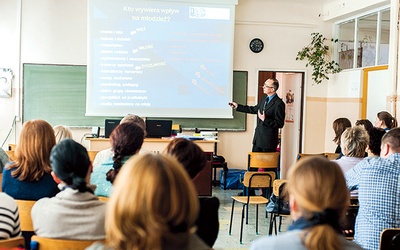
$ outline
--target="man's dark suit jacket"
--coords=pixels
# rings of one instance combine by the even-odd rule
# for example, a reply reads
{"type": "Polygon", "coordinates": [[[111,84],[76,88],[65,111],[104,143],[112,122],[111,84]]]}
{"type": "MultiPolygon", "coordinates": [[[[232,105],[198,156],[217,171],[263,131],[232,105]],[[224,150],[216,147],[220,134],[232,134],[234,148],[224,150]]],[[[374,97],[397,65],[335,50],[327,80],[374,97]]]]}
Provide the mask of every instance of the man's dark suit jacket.
{"type": "MultiPolygon", "coordinates": [[[[265,120],[263,121],[257,118],[257,123],[253,140],[253,145],[262,148],[267,152],[275,152],[278,144],[278,136],[279,128],[282,128],[284,126],[285,114],[285,105],[281,98],[280,98],[276,94],[271,101],[267,105],[265,111],[265,120]]],[[[236,110],[240,112],[250,113],[253,114],[257,114],[258,110],[262,110],[266,101],[266,96],[255,106],[241,105],[239,104],[236,110]]]]}

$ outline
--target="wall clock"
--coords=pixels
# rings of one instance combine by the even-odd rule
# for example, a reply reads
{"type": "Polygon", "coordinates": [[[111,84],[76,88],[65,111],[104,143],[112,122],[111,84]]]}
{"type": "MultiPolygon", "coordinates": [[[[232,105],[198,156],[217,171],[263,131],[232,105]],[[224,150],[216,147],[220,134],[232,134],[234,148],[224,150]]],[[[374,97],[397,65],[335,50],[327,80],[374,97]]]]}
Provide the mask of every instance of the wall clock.
{"type": "Polygon", "coordinates": [[[263,41],[259,38],[255,38],[251,40],[249,46],[251,51],[255,53],[258,53],[262,51],[264,47],[264,45],[263,41]]]}

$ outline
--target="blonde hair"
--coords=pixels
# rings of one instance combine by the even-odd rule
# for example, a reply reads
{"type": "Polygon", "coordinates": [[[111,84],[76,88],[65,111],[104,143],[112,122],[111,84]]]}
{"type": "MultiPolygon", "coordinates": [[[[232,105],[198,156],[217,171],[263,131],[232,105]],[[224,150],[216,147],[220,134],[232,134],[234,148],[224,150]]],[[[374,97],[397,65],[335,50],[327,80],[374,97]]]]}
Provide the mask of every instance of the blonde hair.
{"type": "MultiPolygon", "coordinates": [[[[290,195],[296,200],[300,214],[306,219],[311,219],[315,214],[324,212],[328,209],[335,211],[339,219],[343,219],[347,210],[349,203],[349,192],[347,188],[343,173],[337,163],[321,157],[311,157],[302,161],[298,161],[289,172],[288,190],[290,195]]],[[[316,249],[337,250],[342,249],[338,233],[330,224],[319,224],[305,230],[303,240],[307,249],[312,250],[316,249]]]]}
{"type": "Polygon", "coordinates": [[[11,174],[14,177],[18,177],[19,180],[24,181],[37,181],[46,173],[51,173],[50,158],[50,153],[52,148],[56,143],[53,129],[50,124],[43,120],[31,120],[24,123],[17,146],[16,145],[14,161],[7,169],[16,168],[11,174]]]}
{"type": "Polygon", "coordinates": [[[194,233],[195,225],[199,210],[198,198],[194,187],[188,175],[181,164],[174,157],[158,154],[144,154],[131,157],[124,165],[116,179],[114,189],[108,204],[105,223],[107,244],[114,249],[148,249],[161,250],[167,245],[186,239],[183,244],[187,244],[190,234],[194,233]]]}
{"type": "Polygon", "coordinates": [[[54,132],[56,140],[56,143],[59,143],[61,140],[66,139],[73,139],[72,132],[70,128],[66,126],[62,125],[57,125],[53,127],[54,132]]]}
{"type": "Polygon", "coordinates": [[[364,127],[358,126],[353,126],[355,127],[348,128],[342,133],[341,138],[341,147],[342,151],[345,156],[363,158],[365,155],[365,151],[369,143],[369,135],[367,131],[364,127]]]}

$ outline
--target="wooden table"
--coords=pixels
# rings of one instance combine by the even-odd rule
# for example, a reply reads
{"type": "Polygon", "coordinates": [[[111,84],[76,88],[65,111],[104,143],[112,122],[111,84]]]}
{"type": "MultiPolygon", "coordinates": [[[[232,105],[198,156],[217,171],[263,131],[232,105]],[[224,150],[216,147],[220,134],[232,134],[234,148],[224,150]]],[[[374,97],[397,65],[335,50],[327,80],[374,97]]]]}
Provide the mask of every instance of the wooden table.
{"type": "MultiPolygon", "coordinates": [[[[157,153],[161,153],[167,146],[171,140],[170,138],[163,139],[157,138],[145,138],[142,147],[143,150],[152,152],[157,153]]],[[[85,138],[89,142],[88,146],[88,150],[93,151],[100,151],[104,149],[111,148],[110,142],[109,138],[85,138]]],[[[214,152],[215,146],[219,141],[217,140],[193,140],[204,152],[214,152]]]]}

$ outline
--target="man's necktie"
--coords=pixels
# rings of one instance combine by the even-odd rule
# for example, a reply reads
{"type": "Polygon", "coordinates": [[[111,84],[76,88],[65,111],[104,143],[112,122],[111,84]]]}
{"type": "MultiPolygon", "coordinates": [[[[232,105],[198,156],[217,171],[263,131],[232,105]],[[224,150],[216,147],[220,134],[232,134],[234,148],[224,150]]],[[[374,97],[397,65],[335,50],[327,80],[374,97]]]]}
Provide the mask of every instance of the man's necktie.
{"type": "Polygon", "coordinates": [[[264,105],[262,111],[263,113],[266,109],[266,107],[268,103],[269,97],[267,96],[265,100],[264,105]]]}

